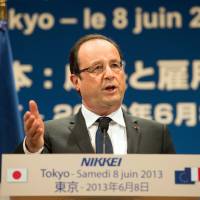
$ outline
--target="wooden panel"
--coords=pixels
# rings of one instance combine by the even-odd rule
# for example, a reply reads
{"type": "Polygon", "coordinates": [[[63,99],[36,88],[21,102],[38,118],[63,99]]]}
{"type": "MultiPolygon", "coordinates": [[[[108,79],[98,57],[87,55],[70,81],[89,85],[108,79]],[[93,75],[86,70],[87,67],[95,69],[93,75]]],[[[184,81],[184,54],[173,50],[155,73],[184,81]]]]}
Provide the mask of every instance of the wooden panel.
{"type": "Polygon", "coordinates": [[[194,197],[61,197],[50,197],[46,196],[48,197],[12,197],[9,199],[14,200],[199,200],[200,198],[194,197]]]}

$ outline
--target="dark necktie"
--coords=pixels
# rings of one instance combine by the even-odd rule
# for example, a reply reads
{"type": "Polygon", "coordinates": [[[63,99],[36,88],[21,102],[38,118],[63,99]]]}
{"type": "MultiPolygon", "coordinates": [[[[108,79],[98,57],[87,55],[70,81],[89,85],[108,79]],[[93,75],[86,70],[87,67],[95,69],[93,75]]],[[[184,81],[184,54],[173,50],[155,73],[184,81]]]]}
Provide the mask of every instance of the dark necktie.
{"type": "Polygon", "coordinates": [[[95,143],[96,141],[96,153],[113,153],[113,149],[111,141],[109,136],[107,132],[109,125],[109,124],[111,120],[109,117],[100,117],[97,121],[99,124],[96,134],[95,143]]]}

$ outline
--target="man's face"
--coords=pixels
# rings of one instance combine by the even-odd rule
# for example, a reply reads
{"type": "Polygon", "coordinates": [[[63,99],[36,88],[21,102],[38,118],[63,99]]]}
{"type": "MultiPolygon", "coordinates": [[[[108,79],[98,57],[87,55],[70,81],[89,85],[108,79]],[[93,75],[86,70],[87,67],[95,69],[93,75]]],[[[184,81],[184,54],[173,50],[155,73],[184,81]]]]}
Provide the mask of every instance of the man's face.
{"type": "Polygon", "coordinates": [[[105,40],[101,39],[94,39],[86,42],[81,45],[78,53],[79,69],[81,70],[91,66],[103,65],[106,69],[101,73],[94,74],[86,71],[82,72],[79,77],[75,75],[72,75],[71,78],[72,81],[77,90],[79,90],[81,94],[83,103],[88,109],[100,115],[107,115],[112,112],[119,108],[122,102],[125,90],[125,76],[123,68],[117,72],[116,72],[110,68],[110,64],[114,62],[119,62],[121,61],[119,53],[115,46],[111,43],[105,40]]]}

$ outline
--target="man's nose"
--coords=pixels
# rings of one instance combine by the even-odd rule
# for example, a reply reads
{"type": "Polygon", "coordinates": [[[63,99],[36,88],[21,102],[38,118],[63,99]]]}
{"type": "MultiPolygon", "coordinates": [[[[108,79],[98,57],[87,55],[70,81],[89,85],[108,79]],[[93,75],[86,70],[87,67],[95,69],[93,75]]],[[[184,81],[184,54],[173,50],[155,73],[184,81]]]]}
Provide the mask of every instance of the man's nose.
{"type": "Polygon", "coordinates": [[[105,75],[105,77],[109,78],[114,76],[114,72],[113,71],[109,65],[108,63],[105,67],[104,73],[105,75]]]}

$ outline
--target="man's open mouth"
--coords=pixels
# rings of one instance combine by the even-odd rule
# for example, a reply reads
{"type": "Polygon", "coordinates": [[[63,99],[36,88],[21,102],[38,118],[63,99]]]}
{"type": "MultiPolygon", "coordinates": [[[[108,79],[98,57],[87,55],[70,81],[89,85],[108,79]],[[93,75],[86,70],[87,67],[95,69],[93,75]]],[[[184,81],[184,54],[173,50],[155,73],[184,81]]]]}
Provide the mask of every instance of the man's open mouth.
{"type": "Polygon", "coordinates": [[[117,88],[113,85],[105,87],[105,90],[108,91],[113,91],[117,88]]]}

